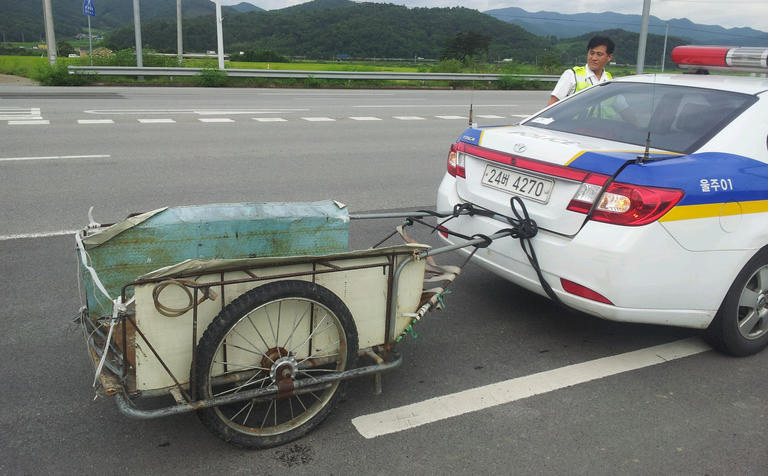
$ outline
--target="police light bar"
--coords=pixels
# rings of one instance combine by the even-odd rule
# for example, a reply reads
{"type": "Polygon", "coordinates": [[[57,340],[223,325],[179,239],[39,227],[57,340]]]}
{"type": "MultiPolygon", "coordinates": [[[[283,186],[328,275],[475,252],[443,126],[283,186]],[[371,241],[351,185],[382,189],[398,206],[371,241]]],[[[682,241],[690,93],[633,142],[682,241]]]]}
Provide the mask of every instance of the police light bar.
{"type": "Polygon", "coordinates": [[[765,73],[768,69],[768,48],[760,47],[731,47],[709,46],[678,46],[671,51],[671,59],[679,66],[685,68],[723,70],[765,73]]]}

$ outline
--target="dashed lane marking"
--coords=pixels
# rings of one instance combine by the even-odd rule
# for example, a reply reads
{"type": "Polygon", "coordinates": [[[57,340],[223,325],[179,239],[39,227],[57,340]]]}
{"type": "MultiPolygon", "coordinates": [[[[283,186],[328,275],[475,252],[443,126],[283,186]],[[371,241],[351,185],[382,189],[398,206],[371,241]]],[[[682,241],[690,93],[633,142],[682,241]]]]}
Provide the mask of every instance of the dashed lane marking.
{"type": "Polygon", "coordinates": [[[382,120],[381,118],[369,116],[353,116],[348,118],[357,121],[378,121],[382,120]]]}
{"type": "Polygon", "coordinates": [[[0,162],[13,161],[23,161],[46,160],[52,160],[75,159],[83,159],[106,158],[112,157],[108,154],[97,154],[95,155],[75,155],[53,156],[24,157],[0,158],[0,162]]]}
{"type": "Polygon", "coordinates": [[[287,120],[283,118],[275,117],[260,117],[256,118],[251,118],[254,120],[260,122],[287,122],[287,120]]]}
{"type": "Polygon", "coordinates": [[[337,120],[329,117],[303,117],[300,119],[311,122],[334,122],[337,120]]]}
{"type": "Polygon", "coordinates": [[[114,120],[110,119],[94,119],[90,120],[84,119],[79,119],[77,124],[115,124],[114,120]]]}
{"type": "Polygon", "coordinates": [[[488,119],[500,119],[505,118],[505,116],[493,115],[477,115],[476,117],[488,119]]]}
{"type": "Polygon", "coordinates": [[[413,428],[438,421],[568,387],[622,373],[664,363],[711,350],[711,347],[696,337],[572,365],[479,387],[372,414],[364,415],[352,419],[353,424],[361,435],[368,439],[413,428]]]}
{"type": "Polygon", "coordinates": [[[47,120],[9,120],[7,125],[49,125],[51,121],[47,120]]]}
{"type": "Polygon", "coordinates": [[[228,118],[198,118],[198,121],[206,123],[232,123],[236,122],[232,119],[228,118]]]}
{"type": "Polygon", "coordinates": [[[460,120],[465,120],[469,119],[465,116],[451,115],[437,115],[439,116],[434,116],[440,119],[451,120],[457,120],[462,119],[460,120]]]}
{"type": "Polygon", "coordinates": [[[425,118],[417,116],[393,116],[394,119],[408,121],[425,120],[425,118]]]}
{"type": "Polygon", "coordinates": [[[152,124],[171,123],[175,123],[177,122],[173,119],[167,118],[160,118],[156,119],[137,119],[138,122],[144,124],[152,124]]]}

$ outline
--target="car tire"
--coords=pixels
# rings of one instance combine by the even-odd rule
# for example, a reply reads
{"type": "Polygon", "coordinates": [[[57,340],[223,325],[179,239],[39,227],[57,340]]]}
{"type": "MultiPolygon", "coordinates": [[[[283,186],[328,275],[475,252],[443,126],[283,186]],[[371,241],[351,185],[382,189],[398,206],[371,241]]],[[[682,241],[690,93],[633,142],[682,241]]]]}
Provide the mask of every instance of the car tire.
{"type": "Polygon", "coordinates": [[[762,351],[768,344],[768,247],[762,249],[750,259],[735,279],[724,299],[718,312],[705,333],[707,340],[717,349],[734,356],[747,356],[762,351]]]}

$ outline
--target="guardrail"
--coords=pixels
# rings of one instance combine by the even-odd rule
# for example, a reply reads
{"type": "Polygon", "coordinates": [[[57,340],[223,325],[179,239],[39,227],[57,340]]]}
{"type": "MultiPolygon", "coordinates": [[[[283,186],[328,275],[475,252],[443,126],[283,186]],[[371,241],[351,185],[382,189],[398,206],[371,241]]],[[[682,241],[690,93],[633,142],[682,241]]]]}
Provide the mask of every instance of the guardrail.
{"type": "MultiPolygon", "coordinates": [[[[247,69],[225,69],[224,72],[231,77],[293,78],[337,79],[350,80],[406,80],[429,81],[496,81],[503,77],[511,77],[519,79],[555,82],[560,78],[556,75],[536,75],[514,74],[509,75],[493,74],[433,73],[383,72],[318,71],[285,70],[247,69]]],[[[110,76],[192,76],[200,75],[205,69],[201,68],[161,67],[91,66],[68,66],[69,74],[96,74],[110,76]]]]}

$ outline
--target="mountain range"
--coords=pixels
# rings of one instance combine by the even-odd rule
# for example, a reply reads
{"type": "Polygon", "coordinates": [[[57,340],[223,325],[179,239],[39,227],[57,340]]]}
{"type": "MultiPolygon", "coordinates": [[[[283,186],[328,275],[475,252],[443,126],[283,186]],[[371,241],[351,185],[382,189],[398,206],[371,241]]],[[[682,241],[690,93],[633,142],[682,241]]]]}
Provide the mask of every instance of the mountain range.
{"type": "MultiPolygon", "coordinates": [[[[633,63],[634,55],[628,45],[637,43],[637,34],[624,35],[621,31],[639,32],[640,16],[606,12],[567,15],[553,12],[530,12],[514,7],[481,12],[464,8],[410,8],[391,4],[354,2],[349,0],[317,0],[277,10],[264,11],[251,1],[223,8],[226,50],[272,50],[287,56],[325,57],[340,54],[362,57],[416,57],[438,58],[449,40],[458,34],[476,32],[489,38],[488,59],[513,58],[519,61],[532,61],[545,50],[554,51],[565,61],[581,54],[583,40],[579,36],[609,29],[622,38],[622,48],[616,58],[618,62],[633,63]]],[[[669,45],[690,43],[768,46],[768,33],[748,28],[723,28],[719,26],[695,24],[686,19],[662,20],[651,16],[648,45],[661,56],[665,24],[669,25],[669,45]]],[[[44,39],[41,0],[0,0],[0,41],[40,41],[44,39]]],[[[163,51],[175,49],[176,0],[142,0],[141,5],[142,35],[146,47],[163,51]]],[[[93,30],[104,32],[113,46],[121,48],[133,47],[133,9],[131,0],[94,0],[97,14],[92,19],[93,30]]],[[[185,47],[187,51],[215,50],[214,4],[209,0],[183,0],[185,47]]],[[[84,31],[88,22],[82,12],[82,0],[54,0],[53,5],[57,39],[65,41],[84,31]]]]}
{"type": "MultiPolygon", "coordinates": [[[[594,13],[565,14],[543,11],[531,12],[515,7],[484,11],[494,17],[520,26],[530,32],[540,36],[564,38],[574,37],[598,30],[617,28],[632,32],[639,33],[642,19],[640,15],[621,14],[612,12],[594,13]]],[[[669,25],[669,34],[689,41],[696,44],[716,44],[746,46],[768,46],[768,33],[747,27],[726,29],[720,26],[696,24],[685,18],[668,20],[666,21],[650,15],[648,32],[664,36],[666,25],[669,25]]]]}

